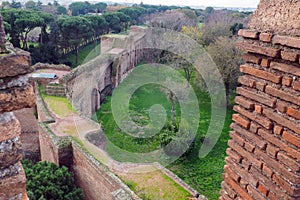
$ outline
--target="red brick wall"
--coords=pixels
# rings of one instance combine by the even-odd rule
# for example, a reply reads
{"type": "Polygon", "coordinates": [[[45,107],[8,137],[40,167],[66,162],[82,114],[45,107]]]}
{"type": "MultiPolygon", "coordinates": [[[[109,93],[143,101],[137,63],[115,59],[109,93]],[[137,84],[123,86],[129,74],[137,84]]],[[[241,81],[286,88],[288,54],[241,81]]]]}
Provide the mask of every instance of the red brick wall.
{"type": "Polygon", "coordinates": [[[40,151],[39,140],[38,121],[34,115],[35,109],[36,108],[25,108],[20,110],[14,111],[14,113],[16,117],[19,121],[21,126],[21,140],[22,144],[23,158],[26,158],[32,160],[36,162],[40,160],[40,151]]]}
{"type": "Polygon", "coordinates": [[[59,165],[58,148],[57,146],[51,138],[49,133],[48,133],[44,124],[40,124],[39,129],[39,138],[40,146],[41,160],[43,161],[47,161],[52,162],[58,165],[59,165]]]}
{"type": "Polygon", "coordinates": [[[121,199],[119,195],[123,192],[123,199],[139,199],[124,183],[111,172],[109,171],[107,167],[97,161],[93,158],[87,153],[83,151],[81,147],[79,147],[77,143],[72,142],[73,152],[73,162],[72,169],[74,173],[76,185],[77,185],[83,189],[85,195],[85,199],[92,200],[104,199],[107,200],[121,199]]]}
{"type": "Polygon", "coordinates": [[[299,57],[300,53],[300,38],[296,37],[282,36],[248,30],[241,30],[238,34],[244,38],[243,42],[237,44],[238,48],[242,49],[246,52],[243,57],[246,63],[239,68],[243,74],[239,79],[241,86],[237,88],[236,106],[233,107],[236,112],[233,116],[232,130],[230,133],[231,139],[228,144],[224,178],[222,185],[221,195],[220,199],[245,199],[249,200],[266,199],[275,200],[296,199],[300,199],[300,153],[299,149],[300,145],[300,65],[299,57]]]}

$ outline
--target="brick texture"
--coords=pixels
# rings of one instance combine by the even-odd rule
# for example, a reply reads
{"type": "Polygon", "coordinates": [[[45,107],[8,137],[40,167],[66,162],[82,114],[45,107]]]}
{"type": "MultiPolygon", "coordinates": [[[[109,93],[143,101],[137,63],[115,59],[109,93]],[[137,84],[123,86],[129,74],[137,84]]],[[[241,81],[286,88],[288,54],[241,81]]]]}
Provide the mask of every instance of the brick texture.
{"type": "Polygon", "coordinates": [[[235,99],[236,105],[232,108],[236,113],[232,115],[233,122],[230,127],[233,131],[230,132],[231,139],[228,144],[225,172],[221,195],[222,199],[252,199],[289,200],[300,199],[300,91],[300,68],[299,61],[300,39],[295,37],[274,35],[270,33],[259,33],[255,31],[247,30],[239,31],[239,35],[243,37],[244,42],[238,43],[237,47],[246,51],[242,59],[247,63],[240,66],[240,71],[244,74],[237,79],[241,86],[236,89],[237,95],[235,99]]]}
{"type": "Polygon", "coordinates": [[[259,37],[260,40],[264,42],[271,42],[272,40],[273,34],[269,33],[261,33],[259,37]]]}
{"type": "Polygon", "coordinates": [[[243,43],[238,43],[236,44],[237,48],[253,53],[255,53],[267,56],[274,58],[277,58],[279,56],[280,52],[280,50],[275,48],[265,47],[263,47],[256,45],[248,43],[245,43],[241,42],[243,43]]]}

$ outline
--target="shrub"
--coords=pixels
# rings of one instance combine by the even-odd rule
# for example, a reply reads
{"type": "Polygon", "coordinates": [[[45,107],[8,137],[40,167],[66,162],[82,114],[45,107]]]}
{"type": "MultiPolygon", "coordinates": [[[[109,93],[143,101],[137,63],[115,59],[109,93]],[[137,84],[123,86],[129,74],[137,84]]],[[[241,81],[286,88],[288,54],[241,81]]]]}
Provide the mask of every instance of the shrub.
{"type": "Polygon", "coordinates": [[[59,167],[53,163],[42,161],[44,162],[39,162],[35,164],[28,160],[23,160],[22,162],[26,174],[27,182],[26,187],[28,196],[31,200],[46,199],[74,200],[84,200],[84,195],[81,189],[77,188],[74,183],[73,174],[69,172],[67,167],[63,166],[59,167]]]}

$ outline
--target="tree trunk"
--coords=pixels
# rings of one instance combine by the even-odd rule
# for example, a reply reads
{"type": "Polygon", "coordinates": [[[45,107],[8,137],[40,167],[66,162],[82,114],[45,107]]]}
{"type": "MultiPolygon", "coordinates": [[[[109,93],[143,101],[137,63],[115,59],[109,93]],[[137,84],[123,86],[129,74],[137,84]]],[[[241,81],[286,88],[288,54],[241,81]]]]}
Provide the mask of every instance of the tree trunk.
{"type": "Polygon", "coordinates": [[[78,65],[78,59],[79,49],[77,44],[75,48],[76,48],[76,65],[78,65]]]}
{"type": "Polygon", "coordinates": [[[40,40],[40,44],[43,44],[43,27],[41,27],[40,40]]]}
{"type": "Polygon", "coordinates": [[[226,102],[228,105],[228,101],[229,95],[230,87],[228,83],[225,83],[226,97],[226,102]]]}
{"type": "Polygon", "coordinates": [[[97,42],[97,37],[95,32],[94,34],[94,52],[96,52],[97,42]]]}
{"type": "Polygon", "coordinates": [[[174,95],[172,91],[170,91],[170,94],[171,108],[172,106],[171,111],[172,123],[173,129],[173,131],[176,125],[175,122],[175,107],[174,103],[175,105],[174,98],[173,100],[174,95]]]}

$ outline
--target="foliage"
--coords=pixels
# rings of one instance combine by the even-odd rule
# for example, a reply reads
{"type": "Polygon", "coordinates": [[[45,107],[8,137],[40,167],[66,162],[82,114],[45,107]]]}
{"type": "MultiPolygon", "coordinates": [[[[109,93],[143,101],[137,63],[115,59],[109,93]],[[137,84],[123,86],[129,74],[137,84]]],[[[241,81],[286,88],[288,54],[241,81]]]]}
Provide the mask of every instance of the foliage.
{"type": "Polygon", "coordinates": [[[37,9],[36,5],[37,7],[37,3],[31,0],[30,0],[25,3],[25,7],[28,9],[33,9],[31,10],[37,9]]]}
{"type": "Polygon", "coordinates": [[[67,9],[63,6],[58,6],[57,9],[57,14],[60,15],[67,15],[67,9]]]}
{"type": "Polygon", "coordinates": [[[6,9],[11,8],[11,5],[9,1],[2,1],[2,9],[6,9]]]}
{"type": "Polygon", "coordinates": [[[92,30],[92,26],[91,24],[86,18],[78,16],[66,17],[63,16],[58,19],[57,22],[58,27],[63,39],[63,45],[66,47],[73,47],[75,51],[76,59],[76,64],[78,64],[78,61],[79,47],[82,42],[85,41],[91,37],[93,33],[92,30]]]}
{"type": "Polygon", "coordinates": [[[197,26],[197,22],[196,18],[195,13],[191,11],[179,10],[171,10],[173,11],[168,11],[161,13],[155,13],[148,16],[144,18],[144,22],[148,25],[152,27],[157,27],[164,28],[176,31],[181,31],[182,27],[185,26],[191,26],[193,27],[197,26]]]}
{"type": "Polygon", "coordinates": [[[131,18],[127,15],[122,12],[116,12],[113,14],[117,15],[120,20],[120,24],[123,30],[126,30],[128,27],[129,23],[131,20],[131,18]]]}
{"type": "Polygon", "coordinates": [[[107,32],[111,31],[110,30],[116,33],[117,33],[121,32],[120,19],[116,14],[112,13],[106,13],[103,15],[105,19],[108,24],[108,28],[107,32]]]}
{"type": "Polygon", "coordinates": [[[233,35],[237,35],[238,31],[241,29],[243,29],[243,24],[241,23],[234,23],[230,28],[231,34],[233,35]]]}
{"type": "Polygon", "coordinates": [[[36,47],[29,45],[29,51],[31,54],[32,63],[34,64],[40,62],[44,63],[48,63],[59,64],[59,54],[57,51],[56,46],[50,43],[46,43],[48,44],[41,44],[36,47]]]}
{"type": "Polygon", "coordinates": [[[210,14],[213,12],[214,12],[214,8],[212,7],[206,7],[205,12],[205,13],[210,14]]]}
{"type": "Polygon", "coordinates": [[[12,2],[10,6],[12,8],[16,8],[17,9],[22,7],[21,2],[17,2],[16,0],[12,0],[12,2]]]}
{"type": "Polygon", "coordinates": [[[183,26],[181,32],[186,35],[190,37],[190,38],[194,40],[200,44],[201,44],[202,40],[201,41],[202,36],[202,32],[200,28],[201,27],[199,27],[183,26]]]}
{"type": "Polygon", "coordinates": [[[26,49],[28,48],[27,43],[27,39],[28,33],[32,30],[37,27],[41,27],[42,29],[42,35],[46,36],[46,27],[52,20],[53,22],[53,17],[49,14],[37,11],[30,10],[12,9],[6,9],[2,11],[3,18],[6,22],[10,24],[9,35],[10,35],[12,44],[17,47],[20,47],[20,39],[22,40],[23,48],[26,49]]]}
{"type": "Polygon", "coordinates": [[[106,10],[107,4],[102,2],[96,3],[97,4],[92,4],[86,1],[84,2],[74,2],[69,5],[69,9],[72,11],[72,15],[74,16],[85,15],[89,13],[89,12],[96,13],[102,13],[106,10]]]}
{"type": "Polygon", "coordinates": [[[103,34],[104,34],[107,28],[108,24],[106,20],[105,21],[105,17],[96,15],[89,15],[85,17],[87,18],[89,22],[91,22],[93,30],[94,30],[94,37],[98,37],[103,34]]]}
{"type": "Polygon", "coordinates": [[[67,54],[60,59],[60,62],[65,64],[71,67],[76,67],[79,65],[83,64],[88,61],[94,58],[100,54],[99,45],[98,45],[95,49],[94,44],[88,44],[88,45],[80,47],[79,49],[78,60],[78,64],[76,64],[76,56],[72,53],[67,54]]]}
{"type": "Polygon", "coordinates": [[[145,11],[145,9],[144,8],[135,6],[136,7],[129,7],[120,9],[118,12],[121,12],[130,17],[131,21],[131,25],[136,25],[138,23],[138,19],[145,11]]]}
{"type": "Polygon", "coordinates": [[[233,93],[233,91],[236,87],[239,74],[240,76],[239,67],[242,63],[241,57],[242,53],[235,47],[235,40],[228,38],[224,37],[220,37],[218,38],[217,38],[216,42],[209,45],[208,48],[208,52],[216,64],[223,78],[224,84],[225,84],[226,92],[227,96],[233,93]]]}
{"type": "Polygon", "coordinates": [[[26,187],[28,196],[31,200],[46,199],[50,199],[73,200],[84,200],[84,195],[81,189],[77,188],[74,183],[73,173],[72,175],[65,166],[59,167],[53,163],[47,162],[39,162],[35,164],[28,160],[23,160],[22,162],[26,174],[27,182],[26,187]]]}
{"type": "Polygon", "coordinates": [[[72,16],[76,16],[83,15],[87,14],[91,9],[91,5],[90,3],[86,1],[87,2],[74,2],[69,5],[69,9],[71,10],[72,14],[72,16]]]}
{"type": "MultiPolygon", "coordinates": [[[[206,157],[201,159],[198,157],[199,149],[203,141],[203,139],[209,126],[211,115],[211,104],[210,97],[208,93],[198,88],[196,83],[194,83],[194,77],[192,77],[193,88],[198,98],[200,113],[200,122],[196,137],[187,153],[173,164],[171,164],[168,168],[202,194],[206,195],[210,199],[218,199],[222,177],[224,161],[226,154],[227,142],[229,138],[229,127],[231,120],[232,111],[228,110],[228,112],[221,136],[217,144],[210,154],[206,157]]],[[[98,118],[105,131],[105,133],[109,141],[123,149],[132,152],[148,152],[156,149],[169,143],[174,136],[174,131],[172,131],[171,114],[171,104],[164,92],[155,85],[147,85],[138,89],[131,98],[129,107],[132,119],[138,124],[144,124],[149,122],[146,110],[156,103],[164,106],[168,116],[168,122],[159,134],[147,140],[145,139],[136,139],[125,134],[120,130],[114,121],[111,111],[110,97],[106,102],[102,104],[100,109],[97,113],[98,118]]],[[[176,105],[176,116],[180,116],[180,110],[179,105],[176,105]]],[[[118,155],[114,155],[114,152],[109,152],[112,157],[118,160],[118,155]]]]}
{"type": "Polygon", "coordinates": [[[100,3],[97,3],[92,6],[94,12],[99,13],[103,13],[106,9],[107,8],[107,4],[102,2],[98,2],[100,3]]]}

